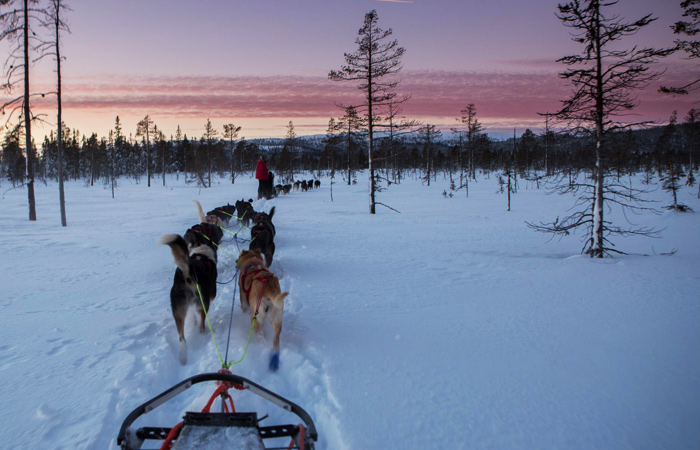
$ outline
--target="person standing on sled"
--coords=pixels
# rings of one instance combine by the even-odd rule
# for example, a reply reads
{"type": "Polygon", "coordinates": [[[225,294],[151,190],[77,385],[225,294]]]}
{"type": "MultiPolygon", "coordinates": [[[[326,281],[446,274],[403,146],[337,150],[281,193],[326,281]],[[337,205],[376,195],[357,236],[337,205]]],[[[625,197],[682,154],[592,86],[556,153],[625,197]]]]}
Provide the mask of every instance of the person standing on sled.
{"type": "Polygon", "coordinates": [[[259,181],[258,192],[257,198],[258,200],[266,196],[268,180],[268,171],[264,157],[260,155],[256,168],[256,174],[255,178],[259,181]]]}

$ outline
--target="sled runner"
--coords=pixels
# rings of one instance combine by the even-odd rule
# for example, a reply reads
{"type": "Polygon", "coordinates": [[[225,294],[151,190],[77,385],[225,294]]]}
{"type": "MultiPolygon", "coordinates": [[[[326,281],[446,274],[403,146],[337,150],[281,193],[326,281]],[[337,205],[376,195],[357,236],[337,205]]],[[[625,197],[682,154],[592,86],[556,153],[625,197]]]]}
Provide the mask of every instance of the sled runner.
{"type": "Polygon", "coordinates": [[[117,438],[117,442],[122,450],[140,450],[146,440],[159,441],[154,448],[179,450],[206,449],[216,449],[245,450],[284,449],[313,450],[318,436],[313,421],[307,412],[297,405],[270,391],[244,378],[223,370],[218,373],[205,373],[188,378],[138,407],[127,416],[122,425],[117,438]],[[218,387],[201,412],[187,412],[182,422],[171,428],[153,427],[144,427],[134,430],[131,426],[140,417],[173,398],[196,384],[217,380],[218,387]],[[259,426],[260,420],[255,412],[236,413],[232,397],[228,394],[228,389],[247,390],[296,415],[302,420],[303,424],[287,425],[259,426]],[[266,447],[264,441],[272,438],[287,438],[291,440],[287,446],[266,447]],[[222,413],[210,413],[211,407],[217,397],[221,397],[222,413]]]}

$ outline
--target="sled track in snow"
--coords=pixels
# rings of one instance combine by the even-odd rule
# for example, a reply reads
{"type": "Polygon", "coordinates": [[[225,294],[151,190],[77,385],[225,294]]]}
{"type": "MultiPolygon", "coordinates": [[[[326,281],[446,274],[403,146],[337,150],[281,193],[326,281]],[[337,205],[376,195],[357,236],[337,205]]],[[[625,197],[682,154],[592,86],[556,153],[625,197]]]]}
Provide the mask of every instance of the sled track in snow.
{"type": "MultiPolygon", "coordinates": [[[[342,438],[339,416],[341,408],[333,393],[331,382],[322,358],[312,343],[306,340],[304,329],[308,324],[303,317],[304,304],[294,298],[294,286],[298,281],[286,276],[284,248],[279,245],[271,269],[280,279],[282,290],[291,292],[285,301],[284,324],[282,333],[279,370],[273,373],[268,370],[272,331],[269,323],[265,323],[260,337],[253,336],[244,360],[230,368],[232,372],[245,377],[298,404],[308,411],[314,420],[319,431],[318,449],[348,449],[342,438]]],[[[185,330],[188,347],[188,364],[182,367],[178,360],[178,339],[168,300],[168,292],[164,291],[158,298],[148,300],[162,303],[162,313],[155,321],[122,326],[123,344],[108,351],[114,357],[130,362],[130,367],[121,380],[105,388],[110,391],[109,409],[115,416],[105,422],[114,424],[114,429],[101,429],[99,435],[109,434],[111,447],[116,448],[116,432],[123,418],[135,407],[186,378],[201,373],[217,371],[221,366],[210,332],[200,333],[198,329],[198,318],[193,309],[188,313],[185,330]]],[[[218,286],[217,295],[210,308],[209,318],[221,353],[225,356],[232,301],[234,306],[228,361],[238,361],[243,354],[250,329],[250,315],[241,311],[234,258],[240,253],[235,241],[222,243],[218,259],[219,281],[229,283],[218,286]]],[[[193,389],[148,414],[148,422],[172,427],[186,410],[200,411],[211,393],[201,389],[193,389]]],[[[258,399],[234,394],[237,408],[243,411],[258,411],[261,415],[269,413],[272,421],[285,419],[287,413],[274,411],[258,399]]],[[[240,234],[245,236],[247,229],[241,229],[240,234]]],[[[246,249],[247,243],[237,245],[246,249]]]]}

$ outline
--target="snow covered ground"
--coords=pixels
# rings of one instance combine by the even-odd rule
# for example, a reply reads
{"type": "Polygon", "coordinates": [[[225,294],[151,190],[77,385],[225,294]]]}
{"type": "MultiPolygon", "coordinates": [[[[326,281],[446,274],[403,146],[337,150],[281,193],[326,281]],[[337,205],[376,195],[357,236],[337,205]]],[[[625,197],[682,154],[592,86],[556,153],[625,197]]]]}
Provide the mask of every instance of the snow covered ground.
{"type": "MultiPolygon", "coordinates": [[[[267,371],[272,329],[266,323],[264,339],[253,339],[246,358],[232,370],[299,404],[314,417],[323,450],[460,449],[699,449],[700,445],[700,206],[696,188],[684,188],[680,198],[697,213],[635,216],[634,222],[663,229],[660,239],[626,238],[613,241],[630,255],[596,261],[581,255],[578,236],[560,240],[528,230],[523,221],[550,221],[570,208],[573,200],[522,184],[510,212],[493,176],[471,184],[470,197],[443,198],[448,182],[439,176],[429,187],[410,179],[379,194],[379,199],[402,213],[379,207],[377,215],[369,215],[366,177],[356,185],[335,184],[331,203],[328,177],[318,189],[253,203],[258,211],[276,206],[277,250],[272,268],[290,294],[286,301],[280,371],[267,371]]],[[[193,314],[187,320],[190,363],[179,365],[177,337],[167,298],[175,268],[169,248],[155,243],[163,233],[182,233],[196,222],[195,198],[207,209],[255,195],[257,183],[246,176],[201,190],[170,177],[167,188],[122,180],[114,200],[108,190],[71,181],[66,187],[68,228],[60,227],[57,184],[37,185],[38,222],[27,222],[27,192],[2,182],[0,204],[0,406],[0,449],[115,449],[118,429],[130,410],[185,378],[221,367],[210,335],[198,333],[193,314]]],[[[144,417],[137,425],[173,426],[186,410],[200,411],[214,388],[192,388],[144,417]]],[[[220,347],[224,352],[234,285],[220,285],[210,318],[220,347]]],[[[249,330],[249,320],[236,299],[229,360],[241,358],[249,330]]],[[[294,419],[248,393],[235,394],[238,410],[272,414],[263,425],[294,419]]],[[[219,254],[219,281],[233,279],[236,243],[226,242],[219,254]]],[[[668,205],[671,196],[658,190],[650,195],[668,205]]]]}

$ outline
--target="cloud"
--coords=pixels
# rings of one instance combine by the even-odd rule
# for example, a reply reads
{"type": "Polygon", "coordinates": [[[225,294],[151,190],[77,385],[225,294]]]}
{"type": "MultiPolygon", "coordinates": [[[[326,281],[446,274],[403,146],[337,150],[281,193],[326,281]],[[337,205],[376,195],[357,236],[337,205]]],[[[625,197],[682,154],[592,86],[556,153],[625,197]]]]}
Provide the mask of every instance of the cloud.
{"type": "MultiPolygon", "coordinates": [[[[74,126],[90,117],[92,127],[99,116],[105,121],[103,130],[109,130],[118,114],[122,118],[141,118],[148,114],[158,123],[168,123],[174,129],[164,131],[171,134],[178,124],[198,130],[205,120],[245,122],[262,136],[283,134],[284,130],[279,126],[291,120],[309,132],[324,132],[329,118],[342,116],[342,111],[336,104],[361,104],[363,96],[354,83],[333,82],[321,76],[147,77],[108,76],[97,78],[70,78],[64,84],[63,108],[67,124],[74,126]],[[272,132],[269,126],[280,127],[272,132]]],[[[550,68],[547,62],[533,63],[536,70],[527,70],[530,66],[515,70],[521,64],[515,60],[512,70],[485,72],[451,71],[403,71],[397,91],[401,95],[411,94],[411,100],[403,105],[403,115],[445,128],[456,126],[460,112],[469,103],[475,103],[478,118],[488,130],[503,131],[513,127],[541,127],[544,121],[538,113],[552,112],[561,107],[561,101],[571,96],[571,87],[557,75],[558,69],[550,68]]],[[[635,111],[642,119],[666,120],[673,109],[678,109],[681,116],[694,105],[691,98],[674,98],[657,94],[660,84],[680,85],[696,73],[686,66],[670,66],[661,79],[638,94],[639,106],[635,111]]],[[[49,111],[55,106],[55,98],[47,98],[34,103],[35,107],[49,111]]],[[[38,82],[37,89],[54,90],[50,81],[43,87],[38,82]]],[[[80,129],[93,131],[80,124],[80,129]]]]}

